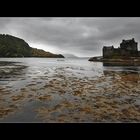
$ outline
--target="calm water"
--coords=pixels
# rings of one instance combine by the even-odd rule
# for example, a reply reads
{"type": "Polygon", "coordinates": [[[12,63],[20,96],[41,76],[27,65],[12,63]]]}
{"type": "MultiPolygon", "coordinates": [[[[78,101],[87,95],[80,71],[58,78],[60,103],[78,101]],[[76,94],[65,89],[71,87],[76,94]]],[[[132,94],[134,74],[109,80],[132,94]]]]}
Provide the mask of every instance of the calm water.
{"type": "Polygon", "coordinates": [[[100,62],[89,62],[88,59],[59,59],[37,58],[0,58],[0,121],[3,122],[103,122],[109,121],[113,122],[136,121],[136,122],[140,121],[140,91],[139,80],[140,67],[135,67],[131,66],[129,67],[105,66],[100,62]],[[121,113],[117,116],[114,111],[121,113]],[[130,112],[126,109],[133,110],[130,112]],[[110,117],[114,112],[114,116],[110,117]]]}

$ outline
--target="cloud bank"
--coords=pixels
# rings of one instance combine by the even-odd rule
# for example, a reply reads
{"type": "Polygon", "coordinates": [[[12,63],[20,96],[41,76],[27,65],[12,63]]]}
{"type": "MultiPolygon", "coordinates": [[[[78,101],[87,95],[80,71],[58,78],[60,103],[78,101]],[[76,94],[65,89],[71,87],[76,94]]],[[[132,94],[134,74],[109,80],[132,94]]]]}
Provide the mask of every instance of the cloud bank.
{"type": "Polygon", "coordinates": [[[140,18],[131,18],[133,17],[127,18],[123,17],[117,18],[90,18],[68,18],[70,17],[64,18],[59,18],[51,17],[53,18],[45,17],[29,17],[31,18],[21,17],[16,18],[14,17],[5,17],[7,18],[0,17],[0,33],[10,34],[24,39],[31,46],[37,48],[44,49],[47,51],[51,51],[55,53],[69,53],[80,56],[94,56],[102,54],[102,47],[105,45],[113,45],[117,48],[122,39],[135,38],[140,44],[140,18]]]}

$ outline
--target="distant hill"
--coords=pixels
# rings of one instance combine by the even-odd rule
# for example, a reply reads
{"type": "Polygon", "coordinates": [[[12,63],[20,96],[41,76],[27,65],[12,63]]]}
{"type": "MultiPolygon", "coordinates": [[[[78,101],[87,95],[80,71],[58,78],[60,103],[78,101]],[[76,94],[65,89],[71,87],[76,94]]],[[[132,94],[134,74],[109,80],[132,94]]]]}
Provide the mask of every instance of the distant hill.
{"type": "Polygon", "coordinates": [[[30,47],[24,40],[10,35],[0,34],[0,57],[40,57],[57,58],[64,58],[64,56],[60,54],[55,54],[38,49],[30,47]]]}
{"type": "Polygon", "coordinates": [[[78,58],[78,57],[72,54],[64,54],[62,55],[66,58],[78,58]]]}

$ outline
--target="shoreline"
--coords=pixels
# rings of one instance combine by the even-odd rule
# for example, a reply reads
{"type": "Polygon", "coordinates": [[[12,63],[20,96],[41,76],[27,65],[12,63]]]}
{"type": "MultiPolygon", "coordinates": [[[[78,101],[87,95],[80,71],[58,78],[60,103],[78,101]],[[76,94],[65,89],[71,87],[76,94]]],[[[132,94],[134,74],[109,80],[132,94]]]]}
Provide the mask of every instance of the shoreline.
{"type": "Polygon", "coordinates": [[[135,57],[126,59],[119,58],[117,59],[107,59],[100,56],[101,57],[93,57],[88,60],[88,61],[93,62],[103,62],[104,64],[117,65],[117,64],[123,66],[130,66],[128,65],[132,66],[130,65],[135,66],[140,66],[140,57],[138,58],[135,57]]]}

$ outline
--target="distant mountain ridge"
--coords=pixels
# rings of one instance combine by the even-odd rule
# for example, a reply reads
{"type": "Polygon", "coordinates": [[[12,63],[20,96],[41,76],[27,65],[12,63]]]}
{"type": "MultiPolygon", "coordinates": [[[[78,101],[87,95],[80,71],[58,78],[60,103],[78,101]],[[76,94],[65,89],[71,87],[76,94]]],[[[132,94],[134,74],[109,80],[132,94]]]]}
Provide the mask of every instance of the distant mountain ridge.
{"type": "Polygon", "coordinates": [[[0,34],[0,57],[38,57],[55,58],[64,58],[64,56],[60,54],[54,54],[50,52],[47,52],[43,50],[35,48],[30,47],[29,44],[22,39],[17,37],[6,34],[0,34]]]}
{"type": "Polygon", "coordinates": [[[78,57],[72,54],[63,54],[64,57],[69,58],[78,58],[78,57]]]}

